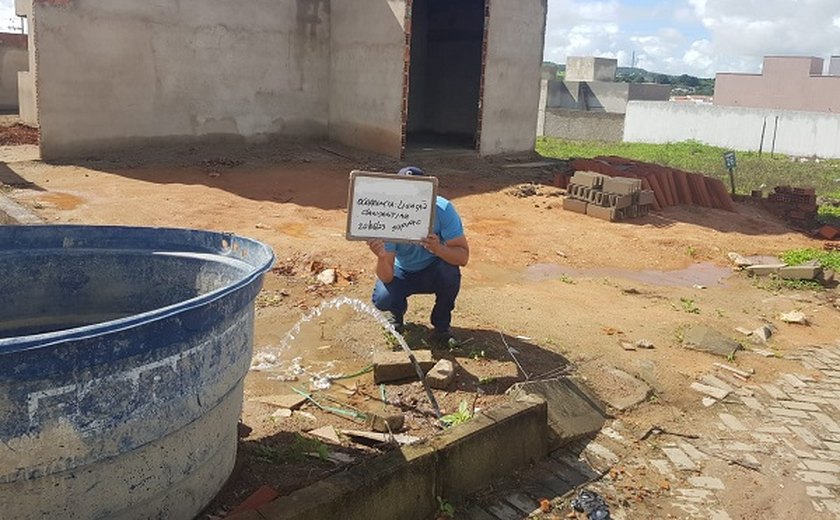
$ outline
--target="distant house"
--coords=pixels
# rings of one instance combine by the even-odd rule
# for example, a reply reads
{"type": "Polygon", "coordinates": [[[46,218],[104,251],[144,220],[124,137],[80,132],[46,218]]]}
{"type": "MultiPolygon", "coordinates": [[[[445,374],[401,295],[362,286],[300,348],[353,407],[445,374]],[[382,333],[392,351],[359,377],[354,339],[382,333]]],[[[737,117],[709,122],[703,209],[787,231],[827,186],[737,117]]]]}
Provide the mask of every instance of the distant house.
{"type": "Polygon", "coordinates": [[[9,112],[17,112],[19,108],[18,87],[18,72],[27,71],[29,66],[27,47],[27,35],[18,33],[0,33],[0,111],[9,112]]]}
{"type": "Polygon", "coordinates": [[[401,158],[407,149],[428,144],[463,148],[487,154],[533,150],[547,5],[545,0],[258,0],[185,2],[180,0],[86,2],[62,0],[17,0],[18,15],[31,18],[34,70],[22,79],[41,131],[41,152],[44,159],[70,157],[130,147],[224,139],[249,142],[284,136],[332,140],[401,158]]]}
{"type": "Polygon", "coordinates": [[[830,59],[828,74],[824,74],[824,59],[815,57],[795,57],[769,56],[764,58],[762,73],[758,74],[728,73],[717,73],[714,100],[714,105],[806,111],[840,113],[840,56],[835,56],[830,59]]]}

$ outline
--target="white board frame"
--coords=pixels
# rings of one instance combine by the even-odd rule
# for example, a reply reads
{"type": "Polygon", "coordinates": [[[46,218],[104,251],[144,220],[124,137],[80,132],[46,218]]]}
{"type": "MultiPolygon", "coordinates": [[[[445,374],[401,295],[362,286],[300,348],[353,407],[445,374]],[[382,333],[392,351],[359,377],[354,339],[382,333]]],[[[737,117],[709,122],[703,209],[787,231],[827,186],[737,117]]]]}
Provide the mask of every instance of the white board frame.
{"type": "MultiPolygon", "coordinates": [[[[350,173],[348,194],[346,240],[362,241],[373,240],[383,240],[387,242],[416,244],[433,232],[437,197],[438,179],[430,176],[422,176],[400,175],[355,170],[350,173]],[[409,187],[409,191],[419,189],[431,189],[431,197],[427,198],[424,194],[410,194],[415,197],[420,196],[419,201],[426,201],[428,209],[413,215],[421,219],[421,223],[416,227],[422,231],[408,235],[390,231],[386,228],[383,232],[368,232],[368,230],[359,230],[357,225],[361,219],[370,219],[370,217],[360,215],[357,203],[359,194],[366,194],[367,187],[363,185],[367,179],[376,179],[375,185],[381,188],[384,181],[409,187]],[[404,183],[412,183],[414,186],[404,183]]],[[[373,195],[381,195],[380,192],[373,195]]]]}

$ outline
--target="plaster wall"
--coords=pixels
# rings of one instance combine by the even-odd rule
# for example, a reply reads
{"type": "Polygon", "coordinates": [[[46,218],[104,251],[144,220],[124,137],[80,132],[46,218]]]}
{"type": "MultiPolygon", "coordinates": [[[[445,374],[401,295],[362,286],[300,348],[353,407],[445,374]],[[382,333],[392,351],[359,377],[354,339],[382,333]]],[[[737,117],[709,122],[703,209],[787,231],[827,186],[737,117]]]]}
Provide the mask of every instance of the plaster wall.
{"type": "Polygon", "coordinates": [[[565,78],[569,81],[592,82],[598,81],[605,82],[614,82],[617,69],[617,60],[608,58],[586,57],[573,57],[569,56],[566,61],[566,67],[565,78]]]}
{"type": "Polygon", "coordinates": [[[332,15],[329,105],[329,137],[351,146],[399,157],[402,151],[403,86],[408,72],[405,68],[406,36],[404,30],[406,11],[406,0],[359,0],[333,2],[332,15]]]}
{"type": "Polygon", "coordinates": [[[0,110],[7,111],[17,111],[19,107],[18,94],[18,76],[20,71],[27,71],[29,64],[29,56],[26,45],[26,36],[18,34],[0,34],[0,110]]]}
{"type": "Polygon", "coordinates": [[[541,68],[545,31],[547,0],[490,0],[490,6],[481,126],[480,151],[482,155],[533,150],[536,141],[535,122],[537,118],[540,93],[541,68]]]}
{"type": "Polygon", "coordinates": [[[765,57],[762,74],[719,73],[716,77],[714,105],[840,113],[840,76],[823,76],[823,59],[808,57],[765,57]]]}
{"type": "Polygon", "coordinates": [[[813,156],[825,158],[840,158],[840,114],[830,114],[810,112],[675,103],[633,101],[628,104],[623,138],[625,142],[667,143],[693,140],[712,145],[742,151],[756,151],[760,149],[767,153],[773,152],[795,156],[813,156]],[[762,128],[765,136],[762,141],[762,128]]]}
{"type": "Polygon", "coordinates": [[[50,159],[142,143],[187,141],[210,137],[258,140],[272,135],[323,136],[327,133],[329,101],[330,0],[250,0],[239,2],[216,0],[156,0],[152,2],[75,0],[68,2],[35,1],[32,16],[37,58],[37,97],[43,159],[50,159]]]}
{"type": "Polygon", "coordinates": [[[548,109],[545,114],[544,127],[544,135],[564,139],[609,142],[621,142],[623,138],[624,124],[624,114],[620,114],[600,112],[586,112],[578,110],[554,109],[548,109]]]}
{"type": "Polygon", "coordinates": [[[635,84],[608,82],[549,81],[548,108],[592,111],[597,112],[624,113],[629,100],[646,100],[665,101],[669,99],[671,89],[669,85],[645,84],[635,84]]]}

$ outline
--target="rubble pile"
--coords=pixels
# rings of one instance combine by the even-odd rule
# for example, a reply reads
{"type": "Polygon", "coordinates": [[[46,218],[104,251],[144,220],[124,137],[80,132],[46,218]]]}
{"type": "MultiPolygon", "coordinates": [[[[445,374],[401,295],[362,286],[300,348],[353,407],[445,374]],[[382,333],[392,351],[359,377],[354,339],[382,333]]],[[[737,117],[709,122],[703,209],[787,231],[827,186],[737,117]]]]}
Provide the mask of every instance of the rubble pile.
{"type": "Polygon", "coordinates": [[[654,203],[655,197],[651,190],[642,190],[642,182],[638,179],[611,177],[599,173],[586,171],[579,171],[571,178],[567,188],[567,194],[563,204],[564,209],[609,221],[623,220],[647,215],[654,203]]]}
{"type": "Polygon", "coordinates": [[[783,219],[792,225],[801,229],[812,229],[817,227],[817,221],[818,207],[814,188],[801,188],[785,186],[777,186],[772,193],[762,200],[764,207],[771,213],[783,219]]]}

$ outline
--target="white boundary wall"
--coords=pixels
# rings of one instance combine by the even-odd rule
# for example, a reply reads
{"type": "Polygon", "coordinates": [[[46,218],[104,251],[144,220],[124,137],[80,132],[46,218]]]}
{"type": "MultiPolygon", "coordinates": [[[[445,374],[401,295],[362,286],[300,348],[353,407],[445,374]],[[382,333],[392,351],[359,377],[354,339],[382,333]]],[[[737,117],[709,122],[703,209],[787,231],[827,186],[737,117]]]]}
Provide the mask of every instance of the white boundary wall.
{"type": "Polygon", "coordinates": [[[813,156],[825,158],[840,158],[840,114],[704,105],[696,105],[661,102],[630,101],[627,108],[624,131],[624,142],[666,143],[694,140],[707,144],[742,151],[764,151],[796,156],[813,156]],[[762,142],[762,128],[765,134],[762,142]]]}

